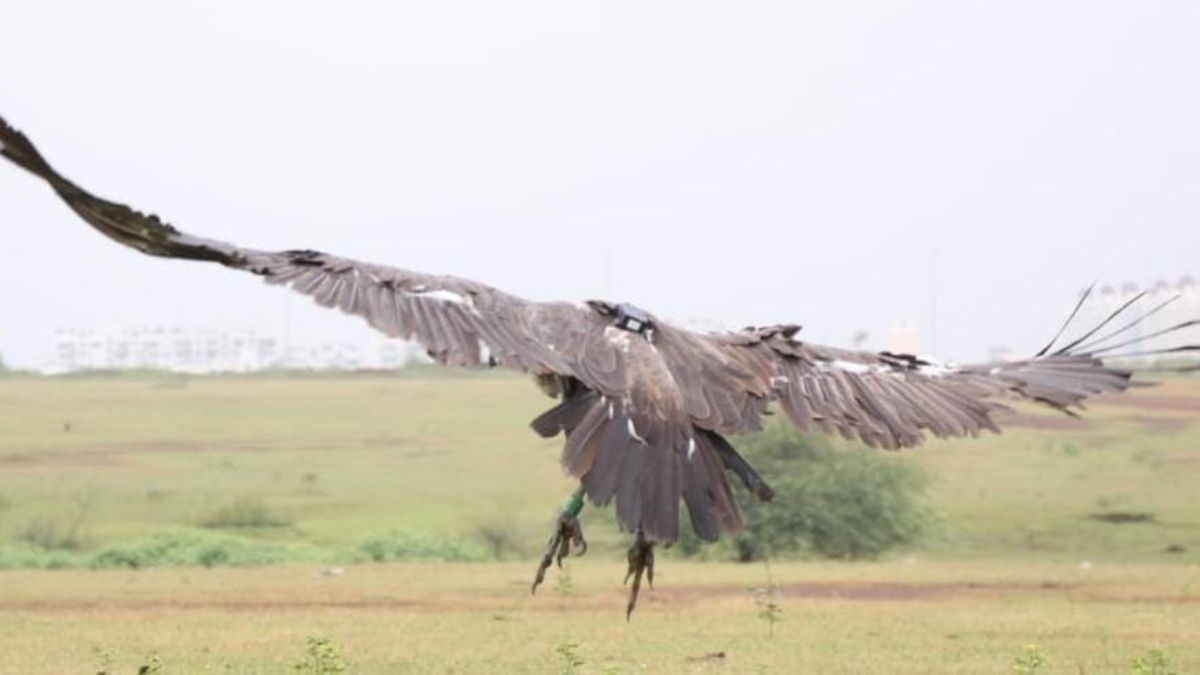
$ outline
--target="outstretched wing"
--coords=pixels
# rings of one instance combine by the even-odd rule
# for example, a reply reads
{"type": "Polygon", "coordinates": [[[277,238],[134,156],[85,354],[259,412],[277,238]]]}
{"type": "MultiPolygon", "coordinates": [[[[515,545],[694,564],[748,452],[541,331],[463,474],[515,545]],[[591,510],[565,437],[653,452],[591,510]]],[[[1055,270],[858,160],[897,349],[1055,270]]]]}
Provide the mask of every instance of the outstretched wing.
{"type": "Polygon", "coordinates": [[[572,400],[567,408],[534,424],[546,436],[579,425],[564,450],[563,468],[584,481],[592,500],[603,505],[615,499],[618,518],[628,530],[641,529],[656,541],[671,541],[677,536],[677,508],[687,471],[680,457],[698,447],[707,462],[703,479],[727,488],[721,470],[720,448],[696,437],[670,374],[651,346],[638,335],[612,326],[613,306],[603,303],[530,302],[478,282],[367,263],[309,250],[261,251],[186,234],[156,217],[92,195],[54,170],[27,138],[0,119],[0,155],[43,179],[83,219],[107,237],[150,255],[213,262],[249,272],[312,297],[317,303],[363,317],[371,325],[390,336],[417,340],[440,363],[459,365],[496,364],[545,377],[565,391],[578,379],[589,391],[581,402],[572,400]]]}
{"type": "Polygon", "coordinates": [[[258,275],[269,283],[285,286],[313,298],[317,303],[363,317],[373,327],[390,336],[418,340],[438,363],[469,366],[487,362],[532,373],[570,375],[609,395],[620,395],[627,389],[620,350],[601,338],[604,319],[588,308],[568,303],[533,303],[478,282],[451,276],[434,275],[357,261],[308,250],[270,252],[249,249],[184,233],[156,217],[92,195],[54,170],[25,136],[0,119],[0,155],[45,180],[78,215],[107,237],[150,255],[215,262],[258,275]]]}
{"type": "MultiPolygon", "coordinates": [[[[1100,337],[1095,336],[1132,306],[1132,300],[1097,326],[1059,349],[1053,349],[1063,331],[1040,353],[1025,360],[961,366],[941,365],[910,355],[843,350],[796,340],[798,325],[749,328],[739,332],[702,335],[676,329],[665,334],[659,345],[687,398],[688,411],[699,426],[730,434],[759,429],[767,403],[775,400],[791,422],[804,431],[816,429],[860,440],[872,446],[894,449],[920,444],[926,431],[938,437],[976,435],[985,430],[999,431],[993,417],[1005,398],[1032,401],[1071,415],[1091,396],[1123,391],[1131,385],[1131,371],[1106,366],[1102,358],[1113,350],[1199,324],[1192,320],[1137,339],[1115,342],[1123,334],[1160,309],[1161,305],[1100,337]]],[[[1200,346],[1187,344],[1160,352],[1198,351],[1200,346]]]]}

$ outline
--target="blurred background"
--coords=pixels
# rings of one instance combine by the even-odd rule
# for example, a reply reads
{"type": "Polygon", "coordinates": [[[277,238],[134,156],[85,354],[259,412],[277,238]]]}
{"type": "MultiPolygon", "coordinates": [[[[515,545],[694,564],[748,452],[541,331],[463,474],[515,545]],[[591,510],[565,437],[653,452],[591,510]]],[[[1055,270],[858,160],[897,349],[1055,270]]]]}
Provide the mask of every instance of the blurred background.
{"type": "MultiPolygon", "coordinates": [[[[607,511],[584,511],[592,550],[530,599],[527,584],[557,506],[573,487],[557,467],[558,441],[537,440],[525,425],[551,402],[518,375],[434,369],[412,344],[386,340],[355,320],[220,268],[145,258],[89,232],[43,185],[0,165],[0,221],[6,234],[0,303],[0,647],[14,672],[137,672],[142,667],[188,672],[524,672],[1036,672],[1200,671],[1194,628],[1200,620],[1200,380],[1160,370],[1186,361],[1125,360],[1158,386],[1098,402],[1081,421],[1020,408],[1004,417],[1005,435],[934,443],[898,456],[775,428],[739,444],[781,493],[770,509],[748,504],[748,532],[708,548],[687,537],[660,558],[659,583],[628,627],[621,619],[624,539],[607,511]]],[[[17,3],[0,0],[0,115],[29,135],[62,172],[99,194],[157,213],[188,232],[261,248],[304,248],[476,279],[533,299],[609,298],[633,302],[694,330],[791,321],[805,325],[800,338],[850,347],[916,352],[964,362],[1030,355],[1050,338],[1085,286],[1097,286],[1077,325],[1090,326],[1142,290],[1146,307],[1179,295],[1142,333],[1198,316],[1200,97],[1194,84],[1200,9],[1192,3],[619,3],[583,8],[554,3],[17,3]]]]}

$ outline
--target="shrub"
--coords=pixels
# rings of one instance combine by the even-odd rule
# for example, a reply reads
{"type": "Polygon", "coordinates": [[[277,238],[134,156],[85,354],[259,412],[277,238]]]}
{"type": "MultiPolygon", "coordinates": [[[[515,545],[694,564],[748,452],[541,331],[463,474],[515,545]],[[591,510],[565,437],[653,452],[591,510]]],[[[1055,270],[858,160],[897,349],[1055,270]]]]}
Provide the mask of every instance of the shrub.
{"type": "Polygon", "coordinates": [[[556,644],[555,651],[559,660],[558,673],[561,675],[576,675],[586,663],[583,658],[579,655],[579,644],[572,641],[564,641],[556,644]]]}
{"type": "MultiPolygon", "coordinates": [[[[775,554],[801,554],[840,559],[874,558],[894,547],[913,542],[923,531],[929,516],[921,501],[926,478],[914,464],[859,445],[837,448],[828,439],[774,425],[758,435],[742,440],[739,449],[776,492],[773,502],[759,503],[731,476],[745,513],[746,528],[708,554],[744,561],[760,560],[775,554]]],[[[703,548],[686,521],[681,526],[680,552],[685,555],[702,553],[703,548]]]]}
{"type": "Polygon", "coordinates": [[[1019,675],[1035,675],[1040,668],[1046,663],[1046,659],[1041,653],[1037,645],[1030,644],[1025,646],[1021,654],[1013,659],[1013,671],[1019,675]]]}
{"type": "Polygon", "coordinates": [[[1132,671],[1133,675],[1175,675],[1176,673],[1172,665],[1164,652],[1158,649],[1151,649],[1134,660],[1132,666],[1132,671]]]}
{"type": "Polygon", "coordinates": [[[386,534],[373,536],[361,542],[350,557],[352,562],[433,561],[456,562],[486,560],[488,556],[485,551],[476,546],[455,539],[434,537],[411,533],[393,531],[386,534]]]}
{"type": "Polygon", "coordinates": [[[32,518],[26,522],[17,535],[20,540],[44,550],[76,550],[82,547],[82,543],[79,539],[78,531],[57,519],[49,517],[40,516],[32,518]]]}
{"type": "Polygon", "coordinates": [[[518,556],[524,553],[521,535],[514,522],[510,518],[495,517],[493,518],[481,518],[475,521],[472,526],[472,533],[475,539],[489,550],[493,559],[501,560],[510,554],[518,556]]]}
{"type": "Polygon", "coordinates": [[[87,565],[92,568],[128,568],[137,569],[153,567],[198,566],[204,567],[265,565],[306,560],[316,560],[322,557],[319,551],[303,545],[266,542],[232,536],[190,531],[160,533],[128,544],[110,546],[99,551],[90,558],[87,565]]]}
{"type": "Polygon", "coordinates": [[[305,660],[295,665],[293,670],[313,675],[328,675],[347,671],[347,666],[338,647],[329,638],[309,636],[306,642],[306,656],[305,660]]]}
{"type": "Polygon", "coordinates": [[[201,519],[200,523],[203,527],[214,528],[263,528],[286,527],[292,524],[291,520],[273,511],[260,497],[243,497],[223,507],[219,508],[201,519]]]}
{"type": "Polygon", "coordinates": [[[73,499],[73,512],[61,517],[40,516],[30,519],[18,534],[18,538],[43,550],[74,551],[85,547],[85,531],[87,522],[96,501],[94,492],[88,491],[76,495],[73,499]]]}
{"type": "Polygon", "coordinates": [[[59,550],[48,550],[26,546],[2,546],[0,550],[0,570],[7,569],[64,569],[78,566],[77,557],[70,552],[59,550]]]}

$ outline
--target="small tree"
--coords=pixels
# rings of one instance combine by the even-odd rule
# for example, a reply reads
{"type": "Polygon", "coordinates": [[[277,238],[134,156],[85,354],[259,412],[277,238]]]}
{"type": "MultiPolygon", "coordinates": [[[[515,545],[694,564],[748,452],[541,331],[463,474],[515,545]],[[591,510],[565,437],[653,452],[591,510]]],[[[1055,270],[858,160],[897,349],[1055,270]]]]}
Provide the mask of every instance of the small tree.
{"type": "MultiPolygon", "coordinates": [[[[776,492],[773,502],[759,503],[731,476],[745,514],[746,527],[716,550],[742,562],[764,559],[769,554],[807,554],[839,559],[873,558],[892,548],[914,541],[922,532],[928,519],[921,499],[926,481],[924,474],[909,461],[886,455],[880,451],[855,445],[839,448],[823,436],[805,435],[777,423],[758,435],[739,439],[738,449],[776,492]]],[[[686,523],[681,524],[680,552],[686,555],[704,551],[686,523]]]]}

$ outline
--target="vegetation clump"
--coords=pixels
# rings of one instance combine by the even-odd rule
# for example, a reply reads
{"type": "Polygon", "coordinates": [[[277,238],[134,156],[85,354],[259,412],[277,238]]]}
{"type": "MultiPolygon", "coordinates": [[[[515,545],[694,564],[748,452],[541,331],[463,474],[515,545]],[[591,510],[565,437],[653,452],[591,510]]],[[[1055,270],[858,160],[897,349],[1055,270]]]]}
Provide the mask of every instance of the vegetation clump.
{"type": "Polygon", "coordinates": [[[214,528],[267,528],[286,527],[291,525],[292,521],[272,509],[259,497],[250,496],[240,498],[225,506],[219,508],[204,517],[200,523],[203,527],[214,528]]]}
{"type": "Polygon", "coordinates": [[[559,660],[559,664],[558,671],[559,675],[575,675],[580,672],[585,663],[584,659],[579,655],[579,644],[572,641],[565,641],[557,644],[555,650],[559,660]]]}
{"type": "Polygon", "coordinates": [[[1013,659],[1013,671],[1019,675],[1034,675],[1047,662],[1037,645],[1029,644],[1024,647],[1021,654],[1013,659]]]}
{"type": "Polygon", "coordinates": [[[1133,675],[1176,675],[1176,671],[1163,651],[1158,649],[1151,649],[1134,660],[1132,666],[1132,671],[1133,675]]]}
{"type": "Polygon", "coordinates": [[[487,560],[489,556],[486,551],[476,546],[451,538],[442,538],[406,532],[393,531],[385,534],[373,536],[361,542],[354,550],[351,562],[435,561],[452,562],[467,562],[487,560]]]}
{"type": "MultiPolygon", "coordinates": [[[[805,435],[776,424],[759,435],[745,438],[738,448],[775,491],[775,498],[766,504],[756,500],[738,483],[735,488],[745,513],[745,528],[734,537],[724,540],[707,555],[747,562],[766,559],[770,555],[803,555],[835,559],[869,559],[917,540],[927,527],[929,514],[922,500],[927,477],[913,464],[862,446],[837,447],[824,437],[805,435]]],[[[685,555],[704,554],[704,548],[685,522],[681,524],[680,551],[685,555]]]]}
{"type": "Polygon", "coordinates": [[[330,675],[347,671],[348,667],[337,645],[328,638],[323,637],[309,636],[306,642],[306,658],[299,663],[295,664],[294,669],[298,672],[313,675],[330,675]]]}

